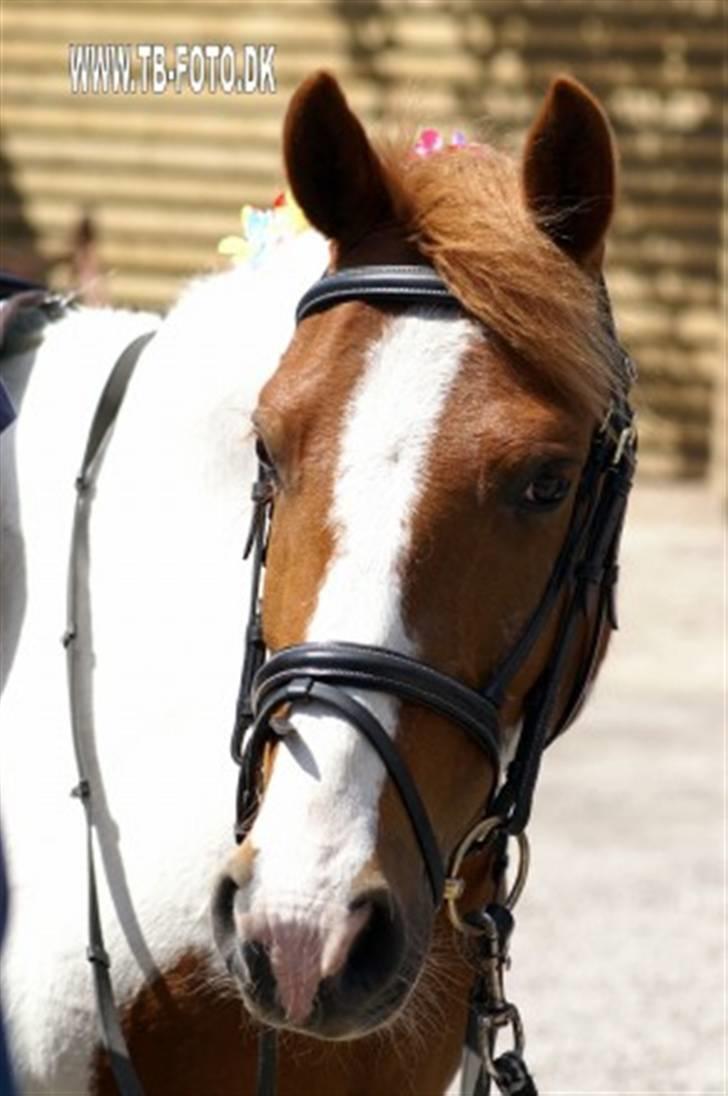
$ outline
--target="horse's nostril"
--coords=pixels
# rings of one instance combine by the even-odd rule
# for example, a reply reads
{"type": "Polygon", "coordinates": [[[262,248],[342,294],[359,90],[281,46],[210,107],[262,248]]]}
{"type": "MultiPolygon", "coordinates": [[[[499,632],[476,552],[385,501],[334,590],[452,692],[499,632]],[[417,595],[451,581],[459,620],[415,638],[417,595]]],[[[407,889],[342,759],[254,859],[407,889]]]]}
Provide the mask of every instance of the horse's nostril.
{"type": "Polygon", "coordinates": [[[220,877],[214,889],[211,908],[212,917],[213,933],[217,945],[224,954],[229,950],[226,946],[230,940],[234,931],[234,925],[233,914],[235,898],[238,888],[236,883],[229,875],[225,874],[220,877]]]}
{"type": "Polygon", "coordinates": [[[250,990],[257,1003],[267,1010],[272,1010],[276,1007],[277,995],[276,984],[267,949],[260,943],[256,941],[246,941],[240,946],[241,956],[250,990]]]}
{"type": "Polygon", "coordinates": [[[332,1037],[350,1029],[353,1017],[364,1013],[369,1021],[380,1010],[384,1015],[408,988],[401,975],[406,942],[402,915],[388,888],[373,888],[359,895],[347,908],[339,905],[323,908],[315,919],[288,917],[278,912],[240,910],[240,901],[244,893],[231,873],[220,877],[213,898],[213,922],[216,941],[230,973],[239,983],[248,1008],[268,1023],[314,1028],[332,1037]]]}
{"type": "Polygon", "coordinates": [[[388,890],[383,888],[363,894],[349,906],[352,912],[367,906],[369,910],[369,915],[362,929],[353,942],[341,975],[343,987],[347,993],[366,994],[381,990],[396,974],[402,962],[405,948],[405,937],[402,917],[388,890]]]}

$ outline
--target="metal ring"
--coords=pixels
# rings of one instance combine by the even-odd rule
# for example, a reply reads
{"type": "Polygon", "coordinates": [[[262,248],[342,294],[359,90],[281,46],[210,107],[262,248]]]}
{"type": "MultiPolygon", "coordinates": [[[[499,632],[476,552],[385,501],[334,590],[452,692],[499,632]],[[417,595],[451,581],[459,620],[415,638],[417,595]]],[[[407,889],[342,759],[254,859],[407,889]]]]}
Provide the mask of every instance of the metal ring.
{"type": "MultiPolygon", "coordinates": [[[[488,844],[498,833],[503,832],[503,820],[497,816],[479,821],[466,835],[454,853],[444,889],[444,897],[451,922],[456,929],[466,935],[482,935],[483,931],[467,923],[461,916],[458,909],[458,903],[465,889],[465,882],[459,875],[463,860],[474,844],[481,843],[488,844]]],[[[527,878],[530,860],[530,848],[525,832],[516,835],[519,852],[518,868],[513,883],[503,904],[510,910],[514,908],[523,890],[527,878]]]]}
{"type": "Polygon", "coordinates": [[[512,1051],[518,1058],[522,1060],[525,1048],[525,1036],[522,1022],[518,1009],[508,1002],[505,1012],[499,1022],[494,1023],[486,1017],[481,1018],[478,1028],[478,1038],[480,1054],[487,1073],[496,1083],[499,1088],[501,1079],[494,1058],[495,1040],[501,1028],[507,1026],[511,1028],[513,1044],[512,1051]],[[493,1039],[493,1050],[491,1050],[491,1034],[493,1039]]]}

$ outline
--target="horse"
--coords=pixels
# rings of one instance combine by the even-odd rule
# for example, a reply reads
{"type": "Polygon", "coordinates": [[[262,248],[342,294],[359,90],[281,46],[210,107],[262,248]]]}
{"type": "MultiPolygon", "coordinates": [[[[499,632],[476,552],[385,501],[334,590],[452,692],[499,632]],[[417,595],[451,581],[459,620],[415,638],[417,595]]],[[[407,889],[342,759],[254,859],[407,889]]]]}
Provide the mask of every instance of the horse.
{"type": "Polygon", "coordinates": [[[12,333],[2,375],[20,414],[3,436],[3,652],[2,816],[11,885],[11,915],[3,968],[4,1001],[19,1090],[34,1096],[116,1093],[119,1077],[99,1035],[91,966],[109,956],[118,1020],[140,1090],[161,1096],[219,1096],[254,1091],[258,1032],[280,1031],[277,1089],[281,1095],[443,1094],[459,1066],[475,959],[460,929],[504,898],[507,838],[524,830],[542,747],[571,721],[604,656],[610,631],[619,531],[633,454],[633,431],[624,406],[627,383],[600,272],[617,189],[614,144],[604,110],[580,84],[565,75],[552,81],[529,132],[520,164],[487,144],[456,144],[421,156],[400,142],[373,144],[332,76],[319,71],[295,91],[285,118],[283,144],[288,185],[311,227],[250,263],[195,280],[166,316],[64,305],[12,333]],[[133,340],[137,361],[115,421],[103,435],[93,480],[78,474],[87,433],[109,372],[133,340]],[[87,937],[88,870],[82,817],[71,790],[84,801],[99,868],[96,895],[103,950],[87,937]],[[73,627],[63,638],[72,649],[72,720],[62,651],[69,543],[73,540],[73,627]],[[227,748],[233,712],[241,783],[227,748]],[[75,531],[74,507],[92,505],[86,526],[75,531]],[[620,501],[606,525],[596,520],[613,494],[620,501]]]}

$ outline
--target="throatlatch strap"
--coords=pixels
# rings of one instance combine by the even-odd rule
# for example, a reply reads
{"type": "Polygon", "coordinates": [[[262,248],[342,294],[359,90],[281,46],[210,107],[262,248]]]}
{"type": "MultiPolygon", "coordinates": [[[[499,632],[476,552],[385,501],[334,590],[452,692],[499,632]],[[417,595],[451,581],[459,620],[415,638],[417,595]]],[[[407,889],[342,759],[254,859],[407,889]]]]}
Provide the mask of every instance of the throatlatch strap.
{"type": "Polygon", "coordinates": [[[107,1054],[119,1096],[143,1096],[143,1089],[132,1064],[121,1027],[110,974],[110,960],[105,948],[99,905],[94,855],[94,827],[92,789],[86,757],[85,743],[91,731],[84,716],[83,690],[85,685],[78,642],[87,570],[89,524],[93,484],[103,453],[104,444],[109,436],[139,357],[155,332],[138,336],[126,348],[117,360],[101,394],[93,417],[80,472],[76,481],[76,500],[72,532],[67,591],[67,625],[63,640],[66,653],[71,728],[79,780],[72,793],[82,803],[85,818],[88,891],[88,934],[87,957],[92,966],[101,1040],[107,1054]]]}

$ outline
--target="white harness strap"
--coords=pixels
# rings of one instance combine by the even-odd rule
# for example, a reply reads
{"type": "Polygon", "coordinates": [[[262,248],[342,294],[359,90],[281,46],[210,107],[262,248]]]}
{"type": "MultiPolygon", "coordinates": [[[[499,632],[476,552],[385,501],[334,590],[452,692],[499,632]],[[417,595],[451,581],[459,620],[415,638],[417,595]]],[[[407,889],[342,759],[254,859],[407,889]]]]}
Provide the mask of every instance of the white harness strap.
{"type": "Polygon", "coordinates": [[[79,780],[72,793],[83,804],[86,824],[88,895],[88,934],[87,957],[92,966],[101,1037],[120,1096],[144,1096],[142,1087],[132,1063],[122,1031],[110,973],[110,959],[105,948],[99,908],[93,842],[94,824],[92,790],[85,753],[85,744],[89,731],[84,719],[81,699],[83,684],[78,645],[80,610],[84,579],[92,496],[91,492],[104,450],[140,355],[155,333],[149,332],[135,338],[119,356],[103,389],[93,417],[79,475],[76,480],[76,500],[73,523],[67,587],[67,626],[62,641],[66,651],[71,727],[79,780]]]}

